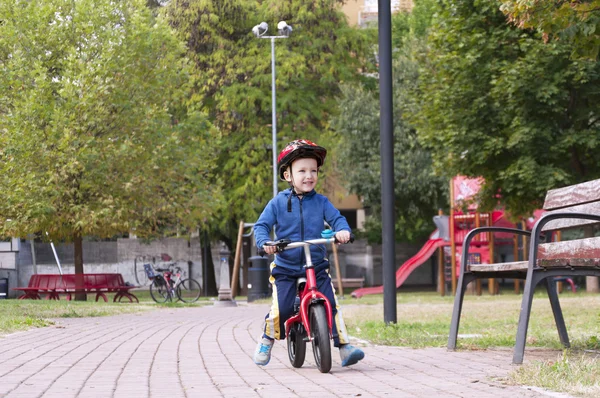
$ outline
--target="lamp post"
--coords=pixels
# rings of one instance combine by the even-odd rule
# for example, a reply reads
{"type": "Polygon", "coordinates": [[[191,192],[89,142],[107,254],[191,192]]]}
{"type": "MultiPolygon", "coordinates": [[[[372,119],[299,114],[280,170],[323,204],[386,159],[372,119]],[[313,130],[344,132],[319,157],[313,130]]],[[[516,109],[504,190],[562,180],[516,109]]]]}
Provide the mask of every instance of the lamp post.
{"type": "Polygon", "coordinates": [[[268,30],[268,24],[265,22],[261,22],[260,24],[253,27],[252,31],[257,38],[266,39],[271,39],[271,57],[272,79],[272,157],[273,179],[273,197],[277,196],[278,190],[277,149],[277,133],[276,110],[276,77],[275,54],[275,40],[288,38],[292,30],[291,26],[287,25],[286,21],[280,21],[277,26],[279,35],[273,36],[264,36],[268,30]]]}

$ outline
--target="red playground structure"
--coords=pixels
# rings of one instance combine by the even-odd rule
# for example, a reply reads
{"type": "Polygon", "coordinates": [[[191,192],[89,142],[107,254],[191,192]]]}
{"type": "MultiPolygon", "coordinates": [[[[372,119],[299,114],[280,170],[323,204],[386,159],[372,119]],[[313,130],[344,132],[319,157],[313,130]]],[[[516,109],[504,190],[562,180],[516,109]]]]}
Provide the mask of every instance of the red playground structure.
{"type": "MultiPolygon", "coordinates": [[[[456,292],[456,285],[458,277],[460,257],[464,238],[468,232],[475,228],[483,226],[495,226],[513,228],[530,228],[541,215],[542,211],[536,211],[534,216],[516,225],[506,219],[503,209],[487,213],[481,213],[477,211],[477,205],[469,202],[479,190],[481,179],[473,179],[457,176],[451,180],[450,194],[451,198],[450,216],[439,215],[433,218],[437,228],[417,253],[398,268],[396,272],[396,288],[400,287],[414,270],[426,263],[431,256],[438,252],[438,291],[444,296],[446,280],[451,282],[452,295],[456,292]]],[[[519,242],[513,235],[504,233],[490,233],[477,235],[470,244],[469,255],[472,263],[487,264],[494,255],[494,246],[513,244],[513,255],[515,259],[526,254],[517,252],[520,245],[526,251],[526,245],[519,242]]],[[[352,292],[351,296],[357,298],[370,294],[383,294],[383,286],[372,286],[358,289],[352,292]]],[[[494,280],[490,279],[488,284],[489,294],[497,294],[498,285],[494,280]]],[[[519,291],[519,281],[515,281],[515,292],[519,291]]],[[[481,284],[477,283],[477,293],[481,295],[481,284]]]]}

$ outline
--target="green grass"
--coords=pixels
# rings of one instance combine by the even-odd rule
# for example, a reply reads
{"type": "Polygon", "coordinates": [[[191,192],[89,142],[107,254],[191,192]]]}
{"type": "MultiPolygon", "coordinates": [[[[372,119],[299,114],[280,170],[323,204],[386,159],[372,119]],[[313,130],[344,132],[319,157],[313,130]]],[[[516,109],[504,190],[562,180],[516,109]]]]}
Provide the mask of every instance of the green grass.
{"type": "MultiPolygon", "coordinates": [[[[520,385],[530,385],[583,397],[600,397],[600,364],[598,358],[600,347],[600,294],[575,293],[565,292],[560,295],[561,305],[571,343],[571,350],[564,350],[560,343],[549,302],[545,291],[540,291],[534,296],[527,338],[527,347],[540,347],[557,350],[556,360],[532,361],[518,368],[509,375],[508,382],[520,385]]],[[[446,347],[454,299],[450,296],[442,297],[435,292],[427,293],[398,293],[397,298],[397,323],[386,325],[384,321],[383,296],[379,295],[366,296],[356,300],[347,295],[341,302],[344,312],[344,318],[350,335],[377,344],[417,348],[432,347],[446,347]]],[[[477,350],[495,347],[514,347],[520,307],[522,296],[505,290],[501,295],[465,296],[459,331],[458,348],[477,350]]]]}
{"type": "MultiPolygon", "coordinates": [[[[417,347],[446,347],[454,299],[453,297],[442,297],[434,292],[430,293],[410,293],[397,295],[397,323],[389,325],[384,324],[382,295],[373,295],[358,299],[346,299],[342,301],[346,323],[350,334],[377,344],[417,347]]],[[[507,292],[500,295],[465,296],[459,331],[458,348],[484,349],[490,347],[510,347],[514,346],[520,307],[522,296],[507,292]]],[[[600,349],[600,295],[580,293],[563,293],[560,298],[564,316],[570,336],[572,347],[576,349],[600,349]]],[[[545,293],[540,292],[535,295],[532,307],[527,343],[528,347],[562,348],[557,333],[551,309],[545,293]]]]}
{"type": "Polygon", "coordinates": [[[113,294],[107,294],[108,302],[102,300],[95,302],[95,295],[91,294],[87,295],[88,301],[69,301],[62,299],[57,301],[51,300],[0,300],[0,336],[7,334],[32,328],[53,325],[52,319],[65,318],[98,317],[114,315],[125,313],[136,313],[163,308],[176,308],[211,304],[210,298],[202,297],[195,303],[189,303],[175,302],[160,304],[155,303],[150,296],[149,291],[146,289],[133,291],[141,303],[130,303],[127,299],[120,303],[112,303],[113,294]]]}

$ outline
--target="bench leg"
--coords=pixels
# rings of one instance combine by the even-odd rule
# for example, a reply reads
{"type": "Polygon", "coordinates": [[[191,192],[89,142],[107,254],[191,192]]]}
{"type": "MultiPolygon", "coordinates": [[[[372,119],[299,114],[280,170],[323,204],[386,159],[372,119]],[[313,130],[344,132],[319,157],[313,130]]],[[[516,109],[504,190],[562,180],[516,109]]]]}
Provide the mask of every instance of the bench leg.
{"type": "Polygon", "coordinates": [[[561,343],[566,347],[570,347],[569,339],[568,336],[563,316],[559,301],[555,282],[554,282],[553,278],[549,277],[545,279],[545,283],[554,317],[558,332],[561,343]]]}
{"type": "Polygon", "coordinates": [[[513,356],[513,364],[522,364],[523,360],[529,319],[534,290],[537,283],[533,283],[533,276],[530,269],[524,283],[524,289],[518,324],[515,346],[513,356]]]}
{"type": "Polygon", "coordinates": [[[457,343],[457,338],[463,301],[466,287],[470,282],[476,279],[472,274],[465,275],[461,274],[459,277],[459,282],[457,288],[451,322],[450,330],[447,347],[450,350],[455,350],[457,343]]]}
{"type": "Polygon", "coordinates": [[[98,300],[101,296],[103,298],[105,302],[108,302],[107,297],[103,292],[98,292],[96,295],[95,301],[98,302],[98,300]]]}
{"type": "Polygon", "coordinates": [[[138,304],[139,302],[138,298],[134,295],[128,292],[121,292],[123,291],[119,292],[114,296],[113,302],[121,302],[124,296],[125,297],[129,300],[129,302],[133,302],[135,300],[138,304]]]}

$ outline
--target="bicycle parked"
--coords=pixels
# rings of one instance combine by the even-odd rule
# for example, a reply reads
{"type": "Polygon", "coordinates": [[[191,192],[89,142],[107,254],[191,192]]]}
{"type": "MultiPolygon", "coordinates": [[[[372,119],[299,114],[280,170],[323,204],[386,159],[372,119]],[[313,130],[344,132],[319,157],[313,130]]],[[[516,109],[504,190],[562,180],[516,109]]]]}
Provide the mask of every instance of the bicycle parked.
{"type": "MultiPolygon", "coordinates": [[[[311,341],[314,358],[319,371],[323,373],[329,372],[332,366],[331,345],[333,320],[332,315],[332,305],[324,294],[318,290],[314,265],[312,261],[310,249],[310,245],[337,244],[333,231],[327,230],[322,232],[323,238],[297,242],[293,242],[288,239],[282,239],[275,242],[269,242],[265,245],[276,247],[278,252],[293,248],[304,247],[306,264],[304,267],[306,276],[297,279],[296,285],[297,291],[294,307],[294,315],[285,322],[285,329],[289,360],[293,367],[300,368],[304,364],[306,351],[306,342],[311,341]]],[[[351,236],[350,242],[354,242],[354,236],[351,236]]]]}
{"type": "Polygon", "coordinates": [[[175,297],[183,302],[188,303],[196,302],[199,298],[201,293],[201,287],[198,281],[191,278],[184,278],[182,269],[174,263],[167,264],[167,268],[155,268],[149,263],[144,264],[144,268],[149,279],[152,281],[150,285],[150,295],[155,302],[160,303],[170,302],[175,297]]]}

